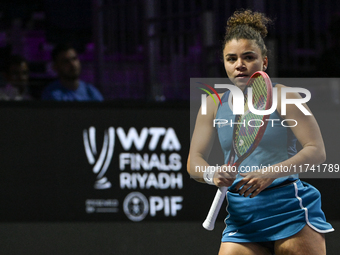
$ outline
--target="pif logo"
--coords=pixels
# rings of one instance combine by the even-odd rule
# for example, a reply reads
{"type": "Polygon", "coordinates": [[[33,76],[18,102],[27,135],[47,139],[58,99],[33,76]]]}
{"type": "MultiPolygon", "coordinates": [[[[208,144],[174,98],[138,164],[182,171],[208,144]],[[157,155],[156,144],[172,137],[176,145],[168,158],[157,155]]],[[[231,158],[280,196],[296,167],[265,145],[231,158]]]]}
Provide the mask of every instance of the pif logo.
{"type": "MultiPolygon", "coordinates": [[[[286,115],[286,104],[293,104],[297,106],[301,110],[303,114],[308,115],[312,115],[302,104],[307,102],[311,99],[311,94],[308,90],[303,88],[299,88],[283,87],[281,90],[281,115],[286,115]],[[287,98],[287,93],[301,93],[306,96],[303,98],[299,98],[291,99],[287,98]]],[[[244,114],[244,96],[243,91],[234,85],[226,84],[215,84],[213,89],[211,86],[204,84],[212,90],[219,100],[222,106],[222,102],[218,94],[214,88],[221,89],[229,89],[231,93],[233,105],[232,110],[234,115],[244,114]]],[[[271,108],[267,110],[257,110],[253,105],[252,100],[248,100],[248,107],[249,111],[255,114],[260,115],[269,115],[275,111],[277,107],[277,88],[273,87],[273,96],[272,104],[271,108]]],[[[206,116],[207,112],[207,94],[201,94],[201,114],[206,116]]],[[[205,89],[198,88],[208,93],[212,98],[215,104],[218,105],[215,99],[211,93],[205,89]]],[[[252,98],[252,87],[247,88],[248,97],[252,98]]]]}
{"type": "Polygon", "coordinates": [[[124,200],[123,204],[123,208],[124,212],[128,218],[132,221],[137,222],[142,221],[148,214],[152,217],[156,217],[160,214],[166,217],[177,217],[178,212],[182,210],[183,206],[182,207],[183,197],[181,196],[167,196],[163,197],[157,196],[150,196],[148,200],[142,193],[138,192],[133,192],[128,194],[124,200]]]}

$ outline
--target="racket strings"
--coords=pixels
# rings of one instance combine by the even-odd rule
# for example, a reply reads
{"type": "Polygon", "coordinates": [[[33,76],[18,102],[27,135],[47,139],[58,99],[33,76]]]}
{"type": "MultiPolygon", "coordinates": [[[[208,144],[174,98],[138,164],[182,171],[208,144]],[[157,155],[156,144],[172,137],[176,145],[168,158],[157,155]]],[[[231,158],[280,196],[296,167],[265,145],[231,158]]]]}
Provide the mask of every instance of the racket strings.
{"type": "MultiPolygon", "coordinates": [[[[261,128],[264,124],[263,119],[263,115],[258,115],[249,111],[248,104],[248,98],[245,94],[245,114],[240,116],[237,122],[242,124],[238,124],[235,131],[234,144],[236,152],[239,157],[243,155],[249,151],[252,147],[261,128]]],[[[255,109],[260,110],[265,109],[267,98],[267,89],[264,78],[261,75],[253,80],[251,85],[252,89],[252,102],[255,109]]]]}
{"type": "Polygon", "coordinates": [[[249,114],[244,115],[240,118],[239,123],[244,123],[242,124],[238,124],[235,137],[236,138],[235,145],[238,156],[245,154],[251,147],[253,144],[262,124],[261,122],[262,118],[258,118],[258,115],[251,113],[247,113],[249,114]]]}
{"type": "Polygon", "coordinates": [[[255,109],[261,110],[265,108],[267,99],[267,89],[264,78],[262,76],[258,76],[260,77],[255,78],[252,85],[251,86],[253,89],[253,95],[252,102],[255,109]]]}

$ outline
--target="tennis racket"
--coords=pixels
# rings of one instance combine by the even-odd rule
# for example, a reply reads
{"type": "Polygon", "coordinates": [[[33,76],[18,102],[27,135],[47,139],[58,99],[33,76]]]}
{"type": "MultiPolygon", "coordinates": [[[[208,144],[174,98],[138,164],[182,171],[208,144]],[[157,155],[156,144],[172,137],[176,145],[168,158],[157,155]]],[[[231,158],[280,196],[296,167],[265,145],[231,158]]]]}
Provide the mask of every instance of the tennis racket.
{"type": "MultiPolygon", "coordinates": [[[[236,115],[234,123],[241,123],[245,122],[245,125],[239,124],[234,124],[233,133],[232,146],[227,165],[233,167],[233,169],[237,170],[238,166],[255,150],[262,138],[268,123],[266,120],[271,116],[269,115],[258,115],[249,111],[248,104],[248,100],[252,100],[252,104],[256,110],[269,110],[272,104],[272,84],[268,75],[265,72],[259,71],[253,74],[248,81],[247,86],[252,88],[252,98],[248,97],[247,88],[244,91],[245,109],[243,115],[236,115]],[[259,125],[258,123],[249,125],[249,121],[254,120],[262,120],[263,125],[259,125]],[[235,154],[238,158],[235,163],[235,154]]],[[[206,219],[202,224],[205,229],[210,230],[214,230],[215,222],[228,189],[227,187],[222,187],[218,189],[206,219]]]]}

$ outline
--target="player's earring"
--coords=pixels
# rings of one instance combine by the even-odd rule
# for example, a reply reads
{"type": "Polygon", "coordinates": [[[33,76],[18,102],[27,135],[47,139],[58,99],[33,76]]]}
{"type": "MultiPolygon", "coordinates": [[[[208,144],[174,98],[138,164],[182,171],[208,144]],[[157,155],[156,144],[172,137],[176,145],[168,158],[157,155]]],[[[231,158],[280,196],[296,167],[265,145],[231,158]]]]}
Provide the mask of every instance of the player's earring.
{"type": "Polygon", "coordinates": [[[263,70],[265,71],[266,70],[266,66],[263,66],[263,70]]]}

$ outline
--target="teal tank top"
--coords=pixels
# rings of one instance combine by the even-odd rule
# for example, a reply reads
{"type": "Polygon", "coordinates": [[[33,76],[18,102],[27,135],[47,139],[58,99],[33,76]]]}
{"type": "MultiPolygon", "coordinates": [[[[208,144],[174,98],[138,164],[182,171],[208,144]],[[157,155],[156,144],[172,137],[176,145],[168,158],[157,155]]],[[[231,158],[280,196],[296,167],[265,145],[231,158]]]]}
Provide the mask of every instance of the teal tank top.
{"type": "MultiPolygon", "coordinates": [[[[284,127],[281,123],[283,119],[276,110],[270,115],[270,119],[276,121],[269,121],[263,137],[258,146],[241,164],[238,169],[238,173],[245,172],[249,172],[255,169],[261,169],[264,167],[268,167],[288,159],[297,153],[296,144],[297,139],[289,127],[284,127]]],[[[235,118],[229,105],[229,99],[230,91],[227,91],[221,98],[222,103],[219,107],[216,115],[216,119],[221,119],[228,120],[228,124],[216,124],[218,136],[224,156],[224,164],[227,164],[232,146],[232,141],[233,127],[229,124],[231,119],[234,123],[235,118]]],[[[275,179],[269,187],[272,187],[278,185],[287,180],[293,180],[298,179],[298,174],[295,174],[275,179]]],[[[243,177],[238,174],[236,180],[230,188],[232,190],[243,177]]],[[[277,167],[276,171],[286,171],[287,169],[278,169],[277,167]]],[[[237,155],[235,160],[237,160],[237,155]]]]}

